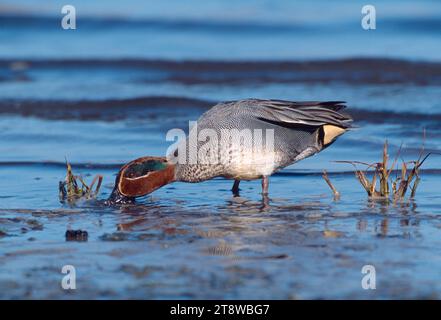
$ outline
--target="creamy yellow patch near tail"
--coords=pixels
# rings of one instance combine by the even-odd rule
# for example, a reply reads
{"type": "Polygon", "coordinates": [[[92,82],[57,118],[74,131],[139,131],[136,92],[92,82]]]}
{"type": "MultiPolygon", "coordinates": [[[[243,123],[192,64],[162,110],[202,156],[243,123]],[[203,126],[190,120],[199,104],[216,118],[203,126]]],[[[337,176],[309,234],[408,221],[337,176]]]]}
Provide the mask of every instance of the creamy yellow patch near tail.
{"type": "Polygon", "coordinates": [[[343,133],[347,130],[336,126],[330,125],[324,125],[323,128],[324,134],[323,141],[323,145],[325,145],[325,146],[331,143],[339,136],[343,134],[343,133]]]}

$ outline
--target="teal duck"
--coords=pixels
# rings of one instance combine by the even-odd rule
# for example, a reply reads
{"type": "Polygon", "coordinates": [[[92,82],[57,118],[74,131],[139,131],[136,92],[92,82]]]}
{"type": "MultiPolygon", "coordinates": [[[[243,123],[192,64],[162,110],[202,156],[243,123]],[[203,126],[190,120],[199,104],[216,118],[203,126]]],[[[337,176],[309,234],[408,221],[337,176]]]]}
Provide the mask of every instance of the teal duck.
{"type": "Polygon", "coordinates": [[[319,152],[331,145],[337,138],[351,128],[352,117],[344,112],[346,102],[338,101],[319,102],[315,101],[299,102],[275,100],[248,99],[244,100],[219,103],[203,114],[190,131],[187,139],[182,139],[166,157],[143,157],[132,161],[123,166],[117,176],[115,186],[110,198],[115,202],[123,202],[148,194],[161,187],[174,181],[191,182],[199,182],[218,177],[222,177],[234,180],[232,192],[238,194],[240,180],[262,179],[262,194],[268,194],[268,177],[279,170],[319,152]]]}

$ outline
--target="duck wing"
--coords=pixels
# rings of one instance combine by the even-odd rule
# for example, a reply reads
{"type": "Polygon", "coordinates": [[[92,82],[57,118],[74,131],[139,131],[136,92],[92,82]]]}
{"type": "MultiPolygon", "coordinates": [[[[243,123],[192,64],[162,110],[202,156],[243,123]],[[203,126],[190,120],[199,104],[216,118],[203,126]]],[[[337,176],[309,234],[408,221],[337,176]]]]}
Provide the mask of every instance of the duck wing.
{"type": "Polygon", "coordinates": [[[327,101],[323,102],[317,101],[310,101],[298,102],[279,100],[245,100],[236,102],[238,105],[245,104],[253,108],[252,116],[262,121],[268,122],[282,126],[289,127],[299,125],[318,127],[325,125],[331,125],[339,127],[343,129],[349,129],[353,120],[351,116],[342,111],[346,108],[345,101],[327,101]]]}

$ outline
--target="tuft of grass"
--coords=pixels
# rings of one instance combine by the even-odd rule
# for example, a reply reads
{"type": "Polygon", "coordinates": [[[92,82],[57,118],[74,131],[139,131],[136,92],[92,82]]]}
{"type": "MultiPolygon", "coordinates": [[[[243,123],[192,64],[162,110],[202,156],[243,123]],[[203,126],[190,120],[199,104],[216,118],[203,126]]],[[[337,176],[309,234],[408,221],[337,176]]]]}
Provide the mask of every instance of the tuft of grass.
{"type": "Polygon", "coordinates": [[[89,200],[91,199],[95,199],[99,192],[102,182],[103,176],[99,175],[96,175],[89,186],[81,176],[77,176],[73,174],[71,166],[66,159],[67,174],[65,180],[59,182],[59,197],[61,202],[67,202],[73,204],[77,201],[81,199],[89,200]],[[96,185],[94,190],[95,183],[96,185]]]}
{"type": "Polygon", "coordinates": [[[413,161],[405,162],[403,159],[400,170],[397,167],[398,159],[401,152],[401,146],[399,149],[391,165],[389,165],[388,143],[386,139],[383,147],[382,154],[382,158],[381,162],[371,164],[357,161],[335,161],[338,163],[348,163],[353,165],[355,169],[355,176],[367,193],[370,198],[375,199],[387,199],[400,200],[405,198],[409,190],[410,198],[414,198],[418,187],[421,180],[420,175],[420,169],[423,164],[432,153],[425,153],[424,139],[418,159],[413,161]],[[364,171],[358,168],[359,165],[365,166],[364,171]],[[394,172],[396,173],[395,177],[391,177],[394,172]],[[369,180],[369,174],[373,176],[369,180]]]}

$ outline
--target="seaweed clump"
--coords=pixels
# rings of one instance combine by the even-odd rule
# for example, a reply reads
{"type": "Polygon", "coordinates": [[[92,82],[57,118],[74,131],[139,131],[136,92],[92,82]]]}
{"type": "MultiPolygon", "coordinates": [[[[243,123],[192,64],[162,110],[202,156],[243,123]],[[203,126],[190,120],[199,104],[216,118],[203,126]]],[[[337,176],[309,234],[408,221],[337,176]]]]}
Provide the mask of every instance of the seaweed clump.
{"type": "Polygon", "coordinates": [[[62,203],[67,202],[73,204],[81,199],[86,200],[95,199],[99,192],[102,182],[104,176],[96,175],[89,186],[81,176],[77,176],[73,174],[72,169],[70,164],[66,160],[67,171],[65,180],[59,182],[59,198],[62,203]],[[96,183],[96,187],[94,187],[96,183]]]}

